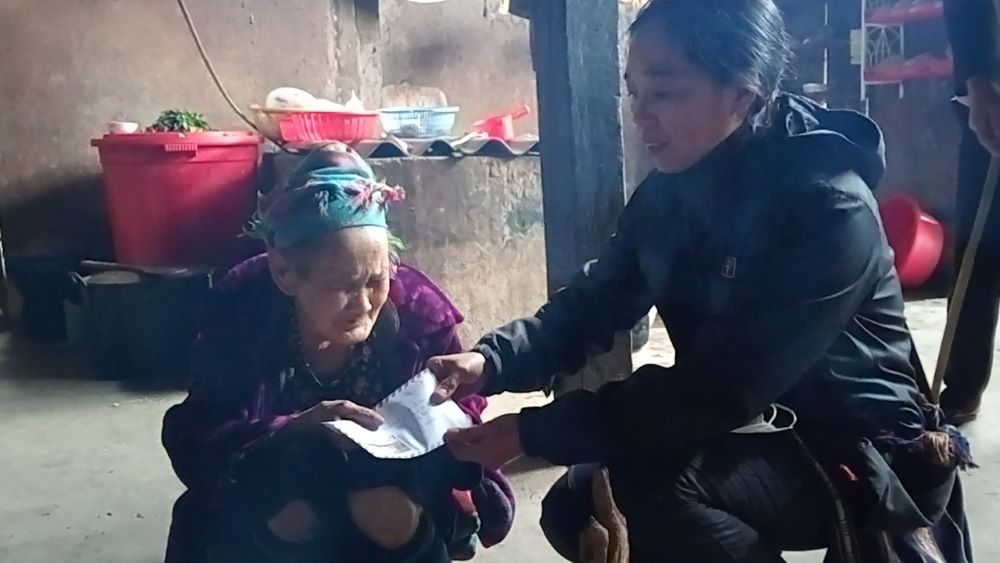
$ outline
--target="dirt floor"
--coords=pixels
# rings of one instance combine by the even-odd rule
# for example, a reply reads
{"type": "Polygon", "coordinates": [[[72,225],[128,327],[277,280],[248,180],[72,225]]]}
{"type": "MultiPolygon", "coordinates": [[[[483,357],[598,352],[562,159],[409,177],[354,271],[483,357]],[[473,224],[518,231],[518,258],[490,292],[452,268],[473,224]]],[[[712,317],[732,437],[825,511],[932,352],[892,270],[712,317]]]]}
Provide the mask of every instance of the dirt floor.
{"type": "MultiPolygon", "coordinates": [[[[0,429],[0,562],[35,563],[150,563],[161,561],[172,503],[181,489],[159,444],[160,421],[164,410],[182,397],[177,393],[140,393],[123,390],[118,384],[88,380],[88,370],[63,348],[12,343],[8,335],[0,338],[0,411],[5,421],[0,429]]],[[[968,428],[979,463],[984,467],[965,476],[978,561],[1000,561],[1000,538],[988,532],[1000,510],[1000,428],[1000,388],[996,387],[988,394],[982,419],[968,428]]],[[[482,553],[475,561],[494,563],[515,561],[546,563],[560,561],[544,541],[536,525],[542,496],[561,471],[524,461],[511,471],[519,498],[519,513],[514,531],[508,542],[482,553]]],[[[913,302],[907,311],[926,365],[934,366],[937,344],[944,322],[943,301],[913,302]]],[[[662,329],[654,331],[653,342],[638,355],[637,363],[671,363],[672,351],[662,329]]],[[[525,397],[496,397],[490,411],[493,415],[546,400],[538,394],[525,397]]],[[[821,553],[787,555],[790,562],[819,563],[821,553]]]]}

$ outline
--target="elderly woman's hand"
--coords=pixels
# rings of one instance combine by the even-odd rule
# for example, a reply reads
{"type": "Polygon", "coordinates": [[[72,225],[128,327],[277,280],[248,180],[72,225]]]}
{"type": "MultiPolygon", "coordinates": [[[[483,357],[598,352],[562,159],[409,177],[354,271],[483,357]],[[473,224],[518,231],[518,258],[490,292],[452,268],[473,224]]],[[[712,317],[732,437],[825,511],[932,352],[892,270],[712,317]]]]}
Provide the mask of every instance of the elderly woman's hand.
{"type": "MultiPolygon", "coordinates": [[[[375,430],[384,422],[383,418],[374,411],[349,401],[341,400],[323,401],[299,414],[289,426],[293,430],[305,430],[319,428],[323,423],[341,419],[350,420],[369,430],[375,430]]],[[[342,450],[348,450],[358,447],[345,436],[332,428],[324,428],[323,430],[328,432],[331,440],[335,446],[342,450]]]]}
{"type": "Polygon", "coordinates": [[[446,444],[456,458],[462,461],[477,463],[488,468],[497,469],[524,455],[520,440],[517,415],[508,413],[482,425],[466,429],[451,431],[445,435],[446,444]]]}
{"type": "Polygon", "coordinates": [[[458,399],[478,393],[485,385],[486,358],[478,352],[468,352],[464,353],[430,358],[426,367],[435,375],[439,383],[432,400],[436,403],[440,403],[452,397],[458,399]]]}

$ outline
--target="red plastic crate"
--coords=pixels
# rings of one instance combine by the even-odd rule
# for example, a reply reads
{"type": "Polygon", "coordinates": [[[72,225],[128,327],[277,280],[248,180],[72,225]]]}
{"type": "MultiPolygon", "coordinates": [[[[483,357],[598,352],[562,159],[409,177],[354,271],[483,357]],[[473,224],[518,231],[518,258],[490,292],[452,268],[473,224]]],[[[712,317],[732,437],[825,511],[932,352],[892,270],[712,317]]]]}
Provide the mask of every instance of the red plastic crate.
{"type": "Polygon", "coordinates": [[[943,79],[951,77],[953,72],[953,60],[946,58],[938,58],[918,63],[909,63],[874,66],[865,71],[865,81],[879,83],[893,83],[911,80],[924,80],[943,79]]]}
{"type": "Polygon", "coordinates": [[[896,64],[892,65],[880,65],[866,69],[865,75],[865,79],[870,82],[880,82],[893,83],[901,81],[906,78],[906,70],[903,64],[896,64]]]}
{"type": "Polygon", "coordinates": [[[936,19],[943,16],[943,4],[942,0],[931,1],[919,2],[908,5],[898,5],[885,7],[874,10],[869,13],[866,21],[872,24],[887,25],[902,24],[908,22],[936,19]]]}

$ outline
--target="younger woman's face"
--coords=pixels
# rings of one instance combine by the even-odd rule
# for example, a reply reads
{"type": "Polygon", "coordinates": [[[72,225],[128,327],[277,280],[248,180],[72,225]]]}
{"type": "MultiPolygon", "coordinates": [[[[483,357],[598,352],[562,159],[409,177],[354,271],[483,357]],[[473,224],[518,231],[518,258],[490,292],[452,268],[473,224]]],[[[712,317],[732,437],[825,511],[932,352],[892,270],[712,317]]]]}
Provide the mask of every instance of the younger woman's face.
{"type": "Polygon", "coordinates": [[[269,258],[273,277],[280,290],[294,298],[300,326],[312,340],[326,340],[341,346],[349,346],[363,342],[368,338],[379,314],[387,300],[392,269],[389,252],[388,231],[375,227],[355,227],[328,234],[315,254],[303,268],[289,260],[278,251],[270,251],[269,258]]]}
{"type": "Polygon", "coordinates": [[[639,29],[631,42],[625,75],[634,120],[656,167],[665,174],[681,172],[694,165],[735,131],[744,121],[754,98],[748,91],[732,86],[722,86],[707,73],[690,62],[686,55],[658,30],[654,23],[639,29]]]}

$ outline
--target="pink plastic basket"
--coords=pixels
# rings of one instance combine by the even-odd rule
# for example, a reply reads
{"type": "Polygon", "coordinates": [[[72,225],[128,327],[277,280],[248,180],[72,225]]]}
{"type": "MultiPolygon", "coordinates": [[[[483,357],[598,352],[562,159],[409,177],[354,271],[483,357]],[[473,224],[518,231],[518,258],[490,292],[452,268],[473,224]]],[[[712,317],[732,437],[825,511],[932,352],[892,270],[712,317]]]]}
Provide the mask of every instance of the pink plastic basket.
{"type": "Polygon", "coordinates": [[[290,112],[278,122],[283,141],[290,142],[313,141],[338,141],[349,143],[375,138],[379,125],[379,112],[316,112],[303,111],[299,112],[290,112]]]}

